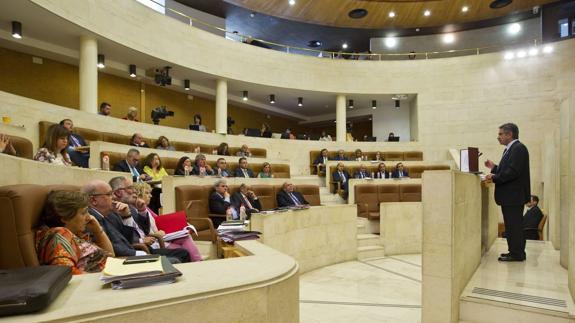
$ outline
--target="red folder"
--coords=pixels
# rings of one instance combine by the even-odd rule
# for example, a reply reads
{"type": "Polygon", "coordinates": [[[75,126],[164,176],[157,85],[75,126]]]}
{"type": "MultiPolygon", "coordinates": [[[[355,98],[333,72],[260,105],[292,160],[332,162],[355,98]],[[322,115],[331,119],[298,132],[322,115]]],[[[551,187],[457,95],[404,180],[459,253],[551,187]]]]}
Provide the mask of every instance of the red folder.
{"type": "Polygon", "coordinates": [[[174,213],[166,214],[156,217],[154,219],[159,230],[163,230],[166,234],[182,230],[188,225],[185,211],[179,211],[174,213]]]}

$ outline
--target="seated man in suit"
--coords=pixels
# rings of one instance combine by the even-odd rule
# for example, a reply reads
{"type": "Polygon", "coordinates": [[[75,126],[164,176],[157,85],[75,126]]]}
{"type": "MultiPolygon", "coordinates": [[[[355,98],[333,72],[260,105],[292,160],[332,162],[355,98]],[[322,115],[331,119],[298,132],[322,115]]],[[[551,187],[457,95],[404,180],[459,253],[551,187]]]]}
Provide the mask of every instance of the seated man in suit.
{"type": "Polygon", "coordinates": [[[339,161],[346,161],[350,160],[345,156],[345,154],[344,150],[340,149],[338,152],[338,153],[334,159],[334,160],[339,161]]]}
{"type": "Polygon", "coordinates": [[[524,234],[526,240],[539,240],[539,231],[538,233],[539,224],[543,218],[543,214],[538,206],[539,198],[535,195],[531,195],[531,199],[526,205],[529,209],[525,214],[523,218],[523,222],[524,234]]]}
{"type": "Polygon", "coordinates": [[[161,248],[156,237],[149,234],[152,224],[147,212],[140,214],[135,206],[138,199],[134,189],[132,180],[122,176],[110,179],[109,184],[113,192],[112,200],[116,203],[122,203],[128,205],[128,212],[120,213],[121,221],[123,226],[132,229],[132,243],[139,244],[144,244],[150,254],[155,254],[164,255],[168,257],[177,259],[176,263],[181,263],[190,262],[190,255],[185,249],[177,248],[161,248]]]}
{"type": "Polygon", "coordinates": [[[245,157],[241,157],[238,162],[239,166],[235,171],[235,177],[250,178],[255,178],[254,174],[252,170],[248,168],[248,163],[246,158],[245,157]]]}
{"type": "Polygon", "coordinates": [[[129,144],[132,146],[147,148],[149,148],[148,144],[145,142],[143,136],[139,133],[134,133],[133,136],[132,136],[129,144]]]}
{"type": "Polygon", "coordinates": [[[258,198],[253,191],[249,190],[248,186],[243,183],[240,186],[238,191],[231,195],[231,202],[232,206],[236,209],[237,213],[240,214],[240,208],[243,206],[247,215],[249,220],[252,213],[258,213],[262,209],[261,204],[258,198]]]}
{"type": "Polygon", "coordinates": [[[402,163],[398,163],[393,173],[392,174],[392,178],[404,178],[409,177],[409,175],[402,163]]]}
{"type": "Polygon", "coordinates": [[[223,158],[218,158],[216,162],[216,166],[213,170],[213,172],[215,176],[224,177],[229,177],[231,176],[231,172],[227,169],[227,163],[225,159],[223,158]]]}
{"type": "Polygon", "coordinates": [[[235,220],[239,219],[239,213],[232,207],[230,195],[228,191],[228,186],[226,180],[217,180],[214,185],[214,190],[211,194],[209,198],[209,205],[210,213],[213,214],[225,215],[225,217],[211,218],[214,223],[214,227],[216,227],[227,218],[235,220]]]}
{"type": "Polygon", "coordinates": [[[79,150],[79,147],[84,147],[88,145],[82,136],[73,132],[73,123],[71,119],[65,119],[58,123],[68,130],[70,134],[69,133],[67,152],[72,162],[79,167],[88,168],[90,154],[89,150],[79,150]]]}
{"type": "Polygon", "coordinates": [[[335,172],[333,172],[332,177],[333,182],[338,183],[340,183],[341,188],[343,191],[343,195],[344,199],[347,199],[348,193],[348,181],[350,177],[350,175],[345,169],[345,165],[341,162],[337,164],[337,168],[335,172]]]}
{"type": "Polygon", "coordinates": [[[141,180],[146,181],[151,179],[150,176],[143,172],[139,169],[139,165],[140,154],[138,150],[132,147],[128,152],[125,160],[122,160],[113,166],[113,171],[126,172],[132,174],[132,180],[137,182],[141,180]]]}
{"type": "Polygon", "coordinates": [[[320,172],[325,172],[325,167],[327,163],[328,159],[328,150],[324,148],[325,149],[322,149],[319,156],[314,160],[313,165],[317,168],[318,172],[318,176],[320,172]]]}
{"type": "Polygon", "coordinates": [[[277,194],[276,198],[278,207],[294,206],[309,205],[309,202],[307,202],[301,193],[295,191],[295,186],[289,182],[285,182],[282,186],[282,190],[277,194]]]}
{"type": "Polygon", "coordinates": [[[371,177],[365,165],[361,164],[359,169],[354,173],[354,178],[359,179],[369,178],[371,177]]]}

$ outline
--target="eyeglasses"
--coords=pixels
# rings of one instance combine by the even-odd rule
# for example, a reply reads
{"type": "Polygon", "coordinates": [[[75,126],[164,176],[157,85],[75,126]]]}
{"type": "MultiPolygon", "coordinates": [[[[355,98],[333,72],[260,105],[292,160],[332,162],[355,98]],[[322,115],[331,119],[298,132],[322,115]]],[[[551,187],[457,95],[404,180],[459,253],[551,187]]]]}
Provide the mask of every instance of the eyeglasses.
{"type": "Polygon", "coordinates": [[[110,191],[106,193],[101,193],[91,194],[90,196],[94,197],[101,196],[111,196],[113,195],[113,191],[110,191]]]}

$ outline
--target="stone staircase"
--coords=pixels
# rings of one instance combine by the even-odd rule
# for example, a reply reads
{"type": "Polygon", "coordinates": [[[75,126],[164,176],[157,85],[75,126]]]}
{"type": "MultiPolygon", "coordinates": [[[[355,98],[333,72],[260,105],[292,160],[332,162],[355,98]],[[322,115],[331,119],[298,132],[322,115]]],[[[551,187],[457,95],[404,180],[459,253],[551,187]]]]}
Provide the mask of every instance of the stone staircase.
{"type": "Polygon", "coordinates": [[[343,199],[337,194],[335,194],[331,193],[327,187],[321,187],[320,185],[320,200],[321,204],[326,205],[333,205],[346,204],[346,201],[343,199]]]}
{"type": "Polygon", "coordinates": [[[357,254],[358,260],[363,260],[373,258],[379,258],[385,256],[384,248],[381,244],[379,235],[370,233],[368,220],[364,218],[357,218],[357,247],[358,252],[357,254]]]}

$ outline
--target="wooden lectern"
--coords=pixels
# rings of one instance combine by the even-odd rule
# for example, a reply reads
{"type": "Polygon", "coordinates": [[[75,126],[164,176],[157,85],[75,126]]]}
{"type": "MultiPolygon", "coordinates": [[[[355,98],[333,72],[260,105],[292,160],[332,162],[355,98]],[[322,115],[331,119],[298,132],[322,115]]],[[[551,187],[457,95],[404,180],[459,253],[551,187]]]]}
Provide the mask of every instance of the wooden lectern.
{"type": "Polygon", "coordinates": [[[479,173],[479,152],[478,148],[474,147],[467,147],[469,148],[460,150],[460,170],[463,172],[475,173],[479,173]]]}

